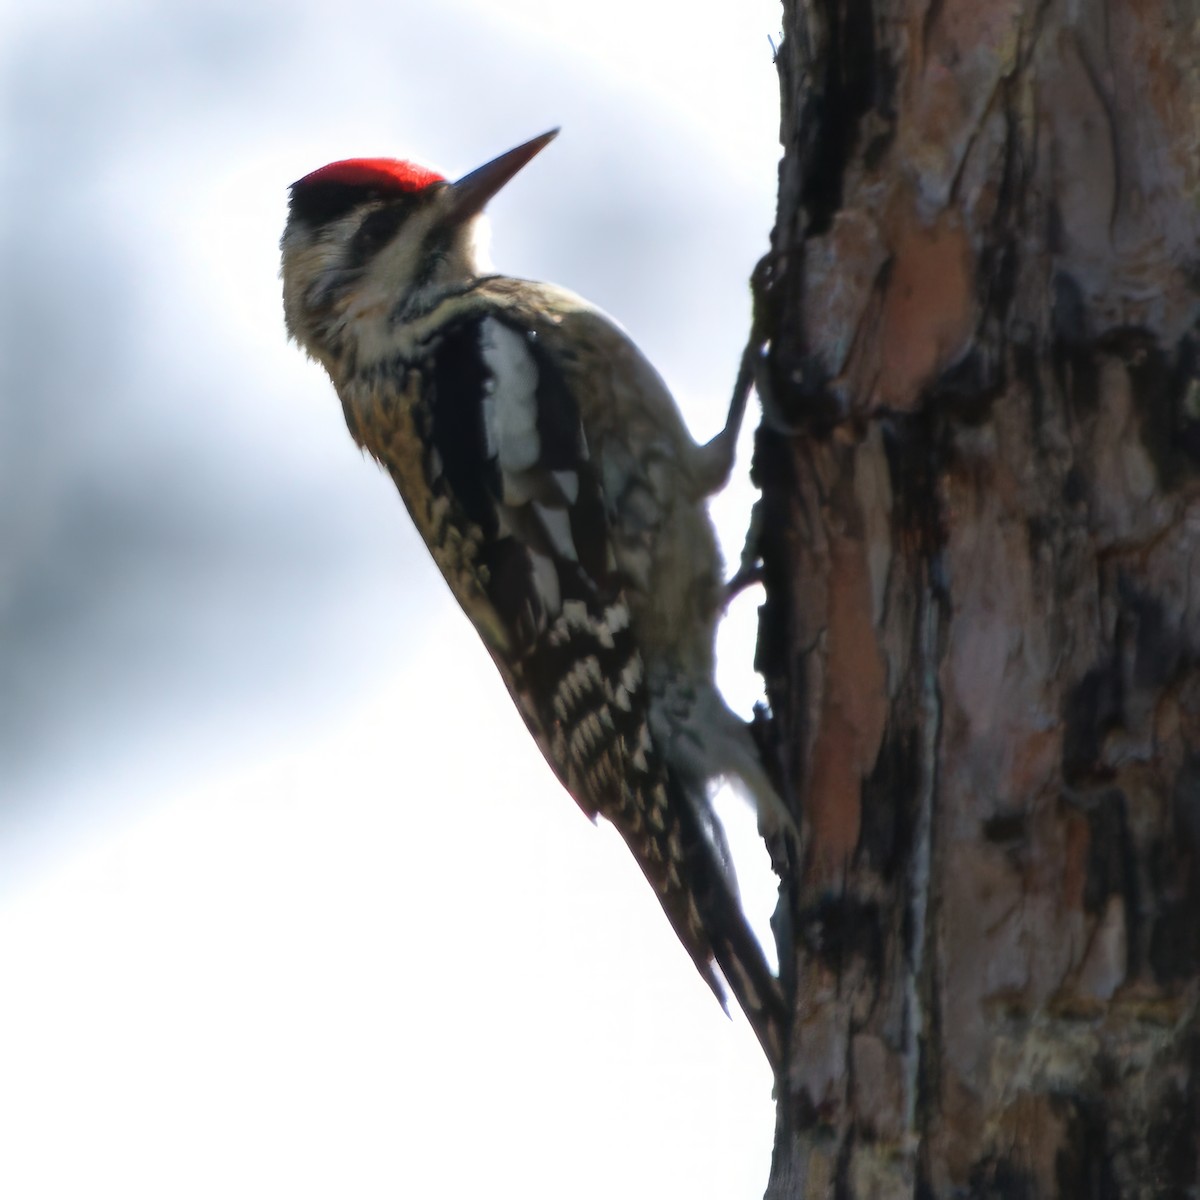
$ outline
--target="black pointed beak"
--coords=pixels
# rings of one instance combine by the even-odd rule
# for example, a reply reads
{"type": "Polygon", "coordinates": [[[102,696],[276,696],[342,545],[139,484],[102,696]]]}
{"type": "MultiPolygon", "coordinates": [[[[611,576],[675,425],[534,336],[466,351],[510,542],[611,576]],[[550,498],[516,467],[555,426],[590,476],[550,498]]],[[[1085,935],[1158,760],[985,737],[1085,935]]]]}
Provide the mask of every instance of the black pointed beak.
{"type": "Polygon", "coordinates": [[[557,127],[512,149],[466,175],[451,185],[454,198],[451,210],[452,219],[461,221],[479,213],[496,193],[558,135],[557,127]]]}

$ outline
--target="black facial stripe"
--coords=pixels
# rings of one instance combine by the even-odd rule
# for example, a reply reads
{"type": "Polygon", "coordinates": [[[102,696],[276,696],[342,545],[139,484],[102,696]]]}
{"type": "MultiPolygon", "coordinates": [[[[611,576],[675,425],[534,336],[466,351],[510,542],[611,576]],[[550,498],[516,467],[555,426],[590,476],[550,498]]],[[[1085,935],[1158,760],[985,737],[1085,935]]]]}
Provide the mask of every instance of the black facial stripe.
{"type": "Polygon", "coordinates": [[[439,268],[453,240],[453,234],[449,228],[439,225],[432,230],[426,240],[422,257],[422,269],[419,275],[414,281],[414,288],[418,289],[429,282],[439,268]]]}
{"type": "Polygon", "coordinates": [[[411,212],[413,205],[405,200],[395,200],[368,214],[364,219],[350,242],[346,265],[348,269],[357,269],[364,266],[391,241],[411,212]]]}
{"type": "Polygon", "coordinates": [[[291,217],[312,226],[319,226],[340,219],[360,204],[379,197],[377,190],[333,182],[323,182],[302,186],[294,185],[291,192],[289,208],[291,217]]]}
{"type": "Polygon", "coordinates": [[[384,188],[329,181],[320,182],[293,185],[290,193],[289,212],[291,218],[316,228],[339,219],[361,205],[379,201],[397,205],[406,215],[446,184],[434,183],[418,191],[406,191],[395,188],[384,188]]]}

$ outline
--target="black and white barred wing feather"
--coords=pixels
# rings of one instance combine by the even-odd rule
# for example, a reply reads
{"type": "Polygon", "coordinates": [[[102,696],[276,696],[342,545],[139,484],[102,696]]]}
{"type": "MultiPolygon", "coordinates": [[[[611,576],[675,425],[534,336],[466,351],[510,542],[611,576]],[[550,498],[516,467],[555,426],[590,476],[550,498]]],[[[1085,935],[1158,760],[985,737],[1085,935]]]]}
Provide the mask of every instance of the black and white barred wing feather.
{"type": "Polygon", "coordinates": [[[629,538],[630,463],[608,464],[589,445],[569,386],[534,332],[506,323],[501,314],[470,312],[444,326],[405,373],[406,385],[398,406],[382,388],[344,398],[352,430],[387,466],[443,574],[489,649],[533,736],[560,780],[588,816],[610,819],[630,848],[695,965],[724,1004],[715,958],[749,1014],[772,1003],[776,992],[760,949],[744,924],[730,873],[712,833],[704,800],[688,796],[686,782],[673,776],[653,735],[645,666],[632,623],[628,590],[614,546],[614,505],[623,504],[624,537],[629,538]],[[615,495],[614,474],[624,481],[615,495]]]}
{"type": "Polygon", "coordinates": [[[512,327],[494,314],[472,314],[444,328],[406,373],[407,386],[398,405],[387,403],[387,390],[363,381],[368,393],[348,396],[347,413],[357,438],[383,459],[454,594],[486,642],[529,728],[558,777],[589,817],[604,816],[617,827],[657,894],[683,943],[715,990],[710,947],[689,877],[702,850],[697,824],[673,790],[651,736],[642,658],[633,634],[624,584],[616,572],[600,466],[592,457],[569,390],[533,334],[512,327]]]}

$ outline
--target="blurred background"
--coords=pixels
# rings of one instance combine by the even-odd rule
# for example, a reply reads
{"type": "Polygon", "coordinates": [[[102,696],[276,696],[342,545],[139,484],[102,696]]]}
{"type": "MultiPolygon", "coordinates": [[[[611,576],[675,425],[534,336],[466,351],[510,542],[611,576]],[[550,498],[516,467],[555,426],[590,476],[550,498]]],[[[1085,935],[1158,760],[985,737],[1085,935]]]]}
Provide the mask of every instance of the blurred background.
{"type": "MultiPolygon", "coordinates": [[[[672,0],[617,0],[577,7],[547,0],[153,4],[139,0],[50,0],[0,11],[0,304],[0,1196],[468,1196],[757,1196],[766,1182],[773,1126],[769,1073],[740,1014],[727,1021],[701,983],[619,838],[586,822],[540,760],[486,655],[431,564],[388,480],[353,447],[328,379],[283,336],[277,254],[289,182],[331,159],[362,155],[412,157],[454,177],[556,124],[564,132],[490,207],[497,267],[569,286],[619,317],[665,376],[698,438],[720,428],[749,321],[748,274],[769,243],[777,168],[778,92],[770,45],[781,16],[773,0],[696,7],[672,0]]],[[[742,596],[721,632],[721,685],[747,715],[761,685],[751,670],[757,595],[742,596]]],[[[741,846],[742,883],[761,925],[772,907],[772,881],[741,805],[721,800],[741,846]]],[[[746,441],[734,483],[714,507],[728,558],[736,561],[751,502],[746,441]]]]}

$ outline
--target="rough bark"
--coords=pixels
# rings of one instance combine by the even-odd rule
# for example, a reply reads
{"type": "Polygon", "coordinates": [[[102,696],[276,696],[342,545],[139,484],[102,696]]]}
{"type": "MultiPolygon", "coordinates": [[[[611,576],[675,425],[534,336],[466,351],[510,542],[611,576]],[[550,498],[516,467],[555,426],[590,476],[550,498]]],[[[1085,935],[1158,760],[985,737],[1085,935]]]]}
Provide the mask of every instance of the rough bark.
{"type": "Polygon", "coordinates": [[[778,913],[781,961],[795,1000],[789,1070],[779,1083],[778,1139],[768,1197],[1196,1197],[1200,1122],[1200,7],[1188,0],[789,0],[780,52],[784,147],[777,228],[758,294],[766,420],[756,447],[766,591],[759,653],[804,842],[778,913]]]}

